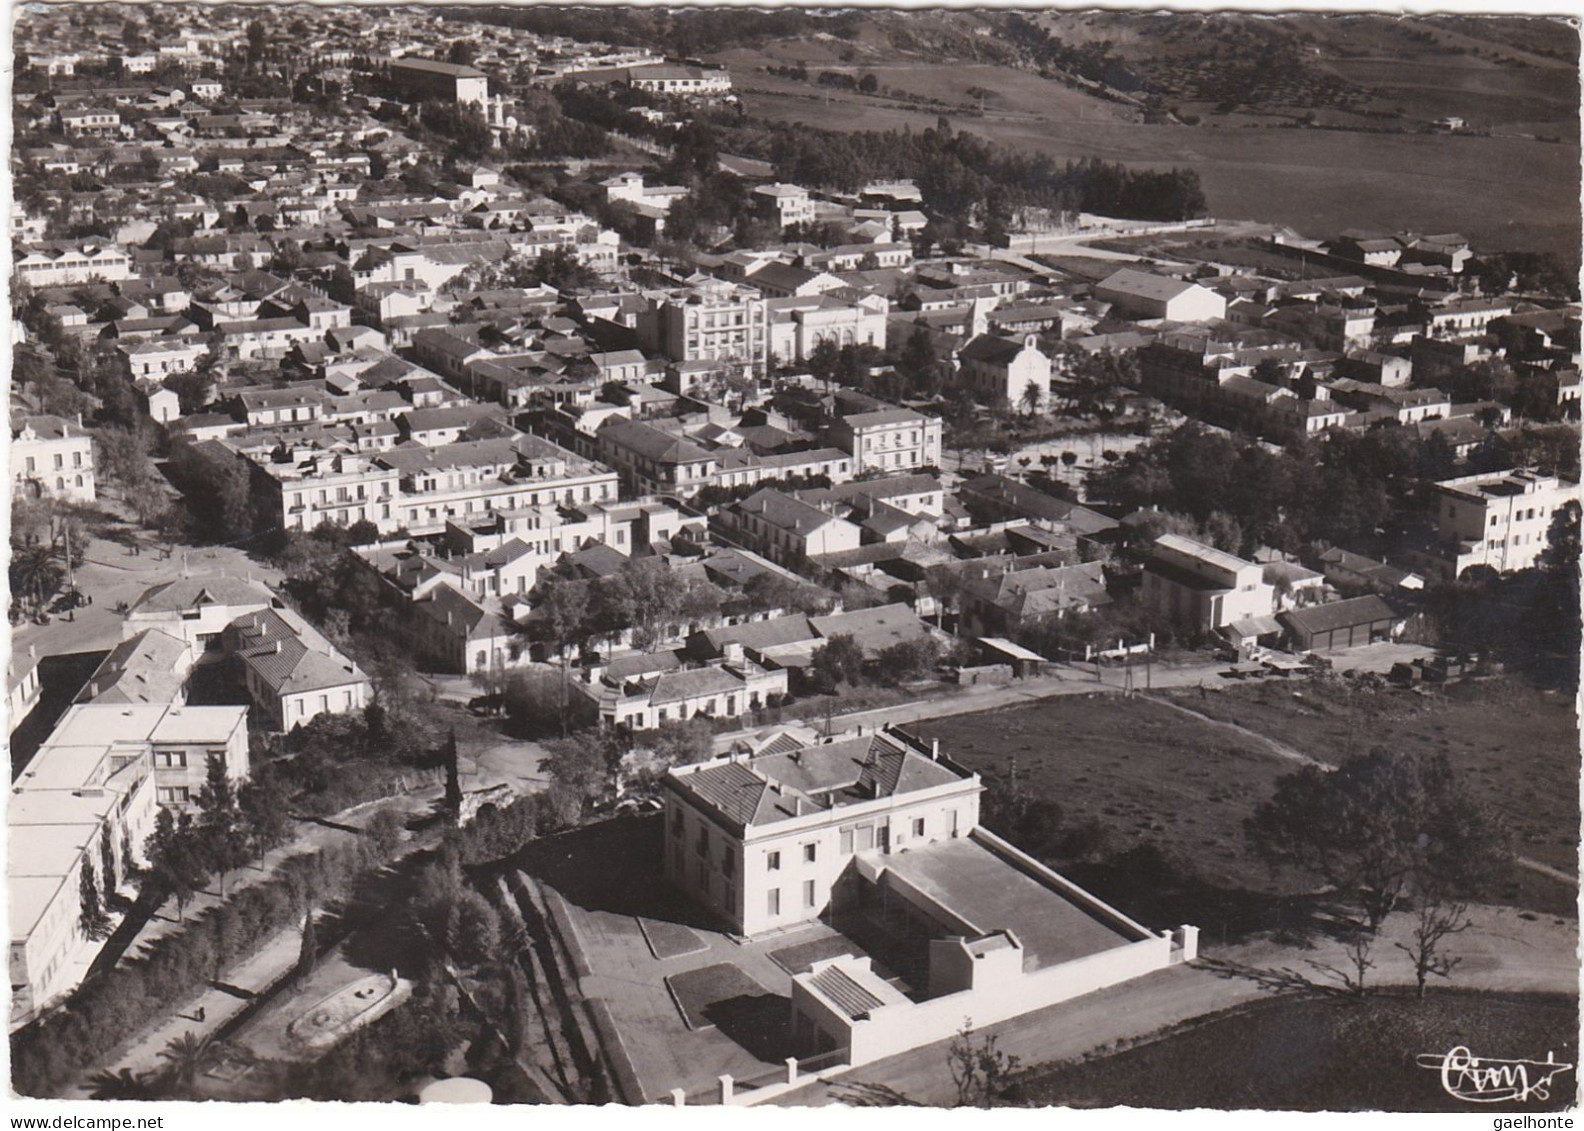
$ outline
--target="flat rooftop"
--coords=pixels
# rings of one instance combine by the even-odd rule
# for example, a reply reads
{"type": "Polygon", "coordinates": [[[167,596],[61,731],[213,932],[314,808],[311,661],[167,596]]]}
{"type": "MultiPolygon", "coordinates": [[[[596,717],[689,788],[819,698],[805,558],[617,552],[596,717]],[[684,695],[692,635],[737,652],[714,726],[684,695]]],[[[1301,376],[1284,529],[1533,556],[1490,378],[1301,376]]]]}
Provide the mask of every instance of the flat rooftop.
{"type": "Polygon", "coordinates": [[[1138,941],[1098,918],[1060,892],[1042,884],[1011,865],[972,839],[956,839],[885,856],[882,862],[904,880],[986,934],[1001,929],[1010,930],[1024,947],[1024,969],[1032,972],[1138,941]]]}

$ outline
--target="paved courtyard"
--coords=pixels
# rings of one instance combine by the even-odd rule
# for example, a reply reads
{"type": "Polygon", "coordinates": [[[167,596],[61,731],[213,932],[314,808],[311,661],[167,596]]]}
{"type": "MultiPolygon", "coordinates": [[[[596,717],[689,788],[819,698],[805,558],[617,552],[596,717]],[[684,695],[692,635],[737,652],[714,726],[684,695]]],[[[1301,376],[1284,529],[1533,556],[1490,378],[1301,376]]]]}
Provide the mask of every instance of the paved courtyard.
{"type": "Polygon", "coordinates": [[[781,1071],[790,1049],[784,1037],[790,1014],[790,974],[771,957],[778,951],[838,935],[829,926],[817,922],[743,944],[717,929],[684,899],[668,891],[659,873],[661,822],[652,819],[602,823],[593,837],[574,834],[539,843],[526,869],[561,894],[569,910],[576,943],[591,973],[580,980],[584,996],[606,1001],[647,1101],[665,1101],[673,1088],[682,1088],[692,1097],[712,1093],[721,1074],[745,1081],[781,1071]],[[763,990],[716,1001],[699,1011],[707,1027],[690,1029],[680,1013],[665,979],[723,964],[733,966],[763,990]],[[698,948],[676,955],[677,947],[653,946],[645,931],[660,923],[686,926],[698,940],[698,948]]]}

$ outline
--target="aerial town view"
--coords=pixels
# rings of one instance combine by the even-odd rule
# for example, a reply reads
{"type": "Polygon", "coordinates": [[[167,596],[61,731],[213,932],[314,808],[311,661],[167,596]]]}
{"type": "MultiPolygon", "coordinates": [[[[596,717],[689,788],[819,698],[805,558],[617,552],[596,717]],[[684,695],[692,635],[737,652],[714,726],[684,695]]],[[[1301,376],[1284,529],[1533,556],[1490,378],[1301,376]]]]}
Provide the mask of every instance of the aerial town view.
{"type": "Polygon", "coordinates": [[[1580,243],[1579,29],[1563,17],[956,9],[24,3],[12,9],[8,905],[10,1088],[19,1101],[350,1101],[422,1104],[1158,1109],[1539,1114],[1573,1109],[1579,1094],[1580,243]]]}

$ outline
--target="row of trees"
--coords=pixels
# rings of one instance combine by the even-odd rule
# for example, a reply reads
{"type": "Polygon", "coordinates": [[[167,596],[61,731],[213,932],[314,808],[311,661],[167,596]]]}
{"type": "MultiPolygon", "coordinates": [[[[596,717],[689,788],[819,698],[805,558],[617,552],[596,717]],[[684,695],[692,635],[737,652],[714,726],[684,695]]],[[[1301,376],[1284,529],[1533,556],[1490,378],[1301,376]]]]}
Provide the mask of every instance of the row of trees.
{"type": "Polygon", "coordinates": [[[180,918],[193,897],[212,878],[218,879],[220,896],[224,898],[229,874],[258,860],[289,838],[292,825],[288,797],[278,781],[264,775],[237,788],[229,777],[223,758],[211,756],[195,810],[178,813],[162,805],[145,847],[153,889],[162,896],[175,898],[180,918]]]}
{"type": "Polygon", "coordinates": [[[369,841],[360,839],[356,844],[297,855],[282,863],[272,878],[248,886],[187,924],[185,929],[162,936],[151,945],[142,961],[117,965],[85,983],[73,996],[71,1008],[53,1012],[12,1035],[12,1085],[22,1095],[46,1097],[81,1079],[89,1066],[100,1062],[159,1012],[172,1010],[192,995],[194,985],[205,983],[279,933],[300,923],[307,908],[342,897],[357,876],[379,861],[369,841]]]}
{"type": "Polygon", "coordinates": [[[1140,219],[1178,220],[1204,215],[1207,205],[1197,173],[1191,170],[1137,170],[1092,158],[1061,163],[1047,154],[1007,150],[970,133],[955,132],[943,118],[934,129],[845,133],[823,130],[798,123],[767,135],[761,146],[781,179],[805,185],[853,191],[871,180],[906,177],[918,183],[926,209],[936,220],[975,225],[996,217],[1003,225],[1019,207],[1034,206],[1069,212],[1088,211],[1140,219]]]}

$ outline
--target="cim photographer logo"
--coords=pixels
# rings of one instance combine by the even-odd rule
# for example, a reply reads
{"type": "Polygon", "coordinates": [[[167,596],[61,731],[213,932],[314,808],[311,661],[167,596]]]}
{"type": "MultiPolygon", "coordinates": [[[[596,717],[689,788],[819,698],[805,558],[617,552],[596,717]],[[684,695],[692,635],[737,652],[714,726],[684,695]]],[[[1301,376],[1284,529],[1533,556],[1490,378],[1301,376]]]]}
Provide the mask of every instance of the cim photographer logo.
{"type": "Polygon", "coordinates": [[[1543,1102],[1550,1099],[1552,1080],[1560,1074],[1572,1070],[1573,1065],[1556,1061],[1553,1053],[1549,1052],[1545,1061],[1517,1059],[1509,1060],[1474,1056],[1467,1047],[1458,1046],[1443,1054],[1421,1054],[1416,1058],[1419,1066],[1439,1072],[1443,1089],[1451,1096],[1470,1103],[1526,1102],[1532,1100],[1543,1102]]]}

